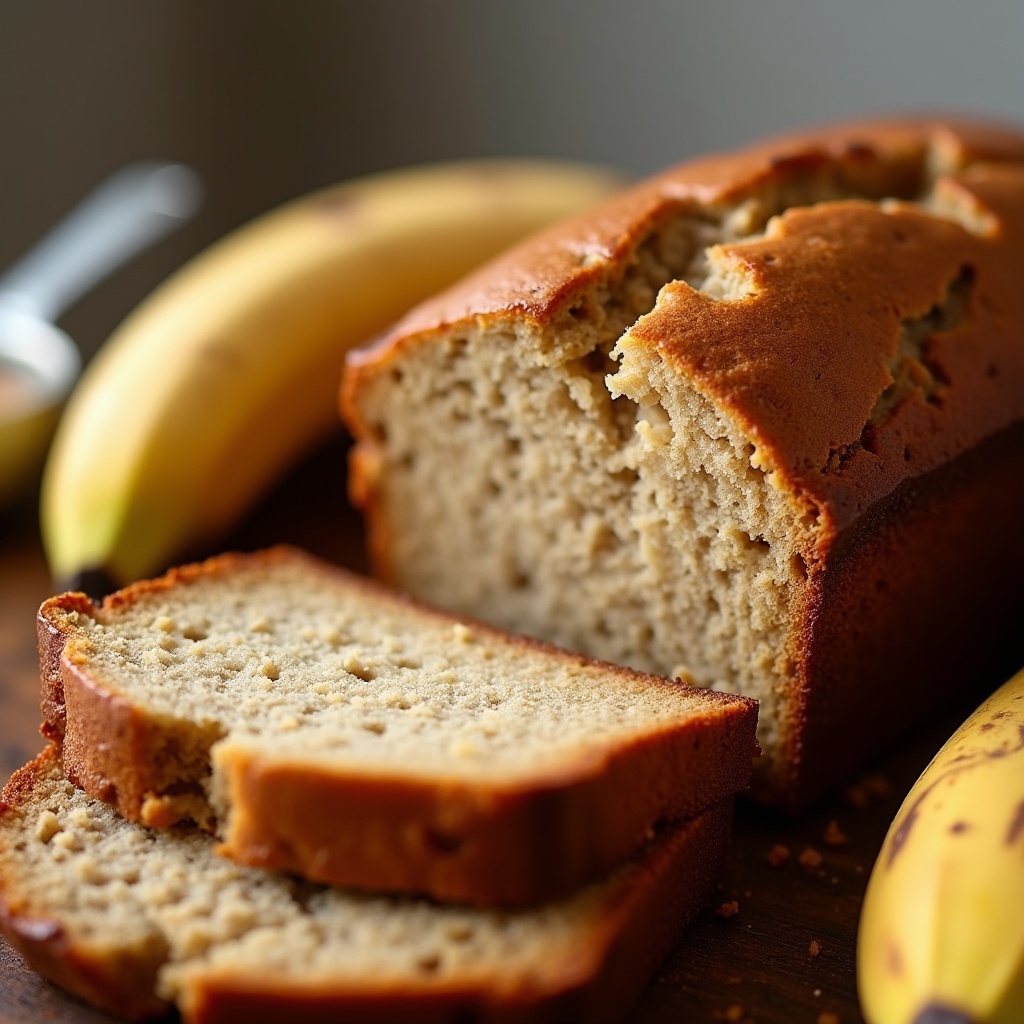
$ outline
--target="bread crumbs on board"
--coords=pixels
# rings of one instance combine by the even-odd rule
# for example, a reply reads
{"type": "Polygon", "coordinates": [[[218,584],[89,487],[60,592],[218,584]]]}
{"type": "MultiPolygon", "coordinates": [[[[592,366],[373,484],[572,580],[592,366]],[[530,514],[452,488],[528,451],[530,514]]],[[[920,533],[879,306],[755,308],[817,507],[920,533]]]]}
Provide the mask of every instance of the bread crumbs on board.
{"type": "Polygon", "coordinates": [[[848,836],[841,828],[836,820],[830,820],[824,830],[822,836],[822,840],[825,845],[835,847],[846,845],[849,841],[848,836]]]}
{"type": "Polygon", "coordinates": [[[819,868],[822,864],[824,859],[820,853],[814,847],[807,847],[800,854],[798,860],[802,867],[812,870],[819,868]]]}
{"type": "Polygon", "coordinates": [[[866,809],[870,802],[870,795],[864,786],[857,784],[850,784],[844,791],[844,797],[847,803],[852,807],[858,810],[866,809]]]}
{"type": "Polygon", "coordinates": [[[890,795],[893,789],[892,784],[885,776],[880,773],[874,773],[868,775],[863,778],[862,782],[866,790],[874,797],[886,797],[890,795]]]}

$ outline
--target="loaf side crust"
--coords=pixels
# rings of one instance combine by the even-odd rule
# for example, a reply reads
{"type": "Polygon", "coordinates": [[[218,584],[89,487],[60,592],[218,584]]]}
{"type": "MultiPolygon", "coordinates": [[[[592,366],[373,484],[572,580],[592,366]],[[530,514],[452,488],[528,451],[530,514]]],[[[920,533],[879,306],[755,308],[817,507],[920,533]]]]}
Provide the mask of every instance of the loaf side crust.
{"type": "Polygon", "coordinates": [[[925,476],[906,481],[843,534],[831,561],[831,572],[822,575],[806,605],[801,697],[792,731],[801,738],[786,787],[789,807],[800,808],[842,779],[843,766],[864,763],[938,712],[944,700],[982,682],[996,652],[1004,651],[1011,639],[1017,651],[1022,604],[1019,582],[1024,574],[1024,546],[1000,541],[1018,535],[1024,508],[1024,424],[1017,424],[925,476]]]}

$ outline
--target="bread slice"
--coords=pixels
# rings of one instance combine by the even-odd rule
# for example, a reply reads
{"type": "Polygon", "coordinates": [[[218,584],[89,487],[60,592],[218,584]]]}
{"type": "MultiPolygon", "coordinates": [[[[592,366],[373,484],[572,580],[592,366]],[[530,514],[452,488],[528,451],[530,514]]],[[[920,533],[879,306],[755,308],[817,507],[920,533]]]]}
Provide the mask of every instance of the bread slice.
{"type": "Polygon", "coordinates": [[[971,676],[979,655],[1020,620],[1024,547],[994,540],[1017,534],[1024,488],[1024,134],[981,124],[923,119],[832,127],[682,164],[521,245],[412,313],[375,346],[349,357],[342,404],[354,437],[350,493],[367,514],[375,574],[426,601],[614,662],[752,696],[760,701],[759,791],[765,798],[803,805],[909,727],[971,676]]]}
{"type": "Polygon", "coordinates": [[[33,966],[88,1001],[125,1016],[144,1017],[176,1003],[187,1022],[248,1021],[468,1021],[616,1021],[624,1015],[683,928],[710,894],[727,838],[731,809],[729,799],[656,837],[636,858],[599,883],[559,902],[513,913],[439,905],[420,899],[362,895],[233,864],[215,855],[213,838],[195,829],[152,830],[124,821],[107,805],[91,799],[65,780],[52,747],[11,779],[0,804],[0,930],[33,966]]]}
{"type": "Polygon", "coordinates": [[[686,818],[745,788],[756,749],[754,703],[594,662],[433,612],[286,547],[251,555],[226,555],[117,592],[98,607],[78,593],[45,601],[38,619],[47,734],[62,744],[65,774],[92,796],[113,803],[125,818],[161,827],[190,818],[220,833],[223,852],[240,862],[294,871],[309,879],[483,904],[524,905],[569,892],[630,855],[660,818],[686,818]]]}

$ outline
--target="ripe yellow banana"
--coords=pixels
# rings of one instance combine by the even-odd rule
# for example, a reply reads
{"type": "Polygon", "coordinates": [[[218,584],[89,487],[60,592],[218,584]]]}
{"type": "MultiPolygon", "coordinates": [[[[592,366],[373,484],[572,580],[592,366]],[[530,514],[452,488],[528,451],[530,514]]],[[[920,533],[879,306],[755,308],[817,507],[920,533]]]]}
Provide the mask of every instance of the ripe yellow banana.
{"type": "Polygon", "coordinates": [[[858,986],[866,1019],[872,1024],[1020,1024],[1024,1019],[1024,670],[983,703],[942,748],[910,791],[887,835],[867,888],[858,937],[858,986]]]}
{"type": "Polygon", "coordinates": [[[406,310],[527,233],[597,202],[622,182],[611,172],[579,164],[507,160],[434,165],[372,176],[313,193],[251,222],[195,258],[146,299],[110,338],[89,367],[63,416],[45,469],[41,505],[43,538],[52,573],[61,580],[95,569],[122,583],[153,573],[189,549],[215,538],[236,522],[283,469],[338,425],[336,397],[345,351],[372,338],[406,310]]]}

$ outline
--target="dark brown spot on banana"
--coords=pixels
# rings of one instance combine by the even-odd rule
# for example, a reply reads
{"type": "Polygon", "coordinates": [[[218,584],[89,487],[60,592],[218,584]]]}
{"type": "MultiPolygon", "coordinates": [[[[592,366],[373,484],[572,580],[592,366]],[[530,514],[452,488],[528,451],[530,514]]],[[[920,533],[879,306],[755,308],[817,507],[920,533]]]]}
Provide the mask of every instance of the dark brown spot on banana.
{"type": "Polygon", "coordinates": [[[359,198],[355,195],[343,193],[331,194],[329,193],[317,200],[317,208],[332,217],[346,220],[358,214],[363,205],[359,198]]]}
{"type": "MultiPolygon", "coordinates": [[[[944,782],[954,782],[957,775],[976,766],[980,762],[986,760],[998,760],[1011,755],[1024,753],[1024,722],[1018,726],[1018,741],[1013,745],[996,750],[984,750],[961,755],[953,759],[948,769],[938,774],[918,795],[905,813],[897,817],[885,865],[886,869],[890,868],[905,845],[916,821],[920,815],[923,804],[937,787],[944,782]]],[[[1024,831],[1024,821],[1022,821],[1014,838],[1024,831]]],[[[1003,717],[1010,712],[1000,712],[992,717],[1003,717]]]]}
{"type": "Polygon", "coordinates": [[[1024,834],[1024,800],[1018,803],[1013,819],[1011,821],[1005,840],[1006,846],[1013,846],[1024,834]]]}
{"type": "Polygon", "coordinates": [[[902,955],[898,946],[891,941],[887,943],[885,961],[885,967],[888,972],[897,977],[903,976],[904,971],[904,965],[902,955]]]}
{"type": "Polygon", "coordinates": [[[218,369],[233,371],[242,362],[242,357],[236,346],[226,340],[218,338],[211,338],[199,348],[199,357],[209,363],[215,365],[218,369]]]}

